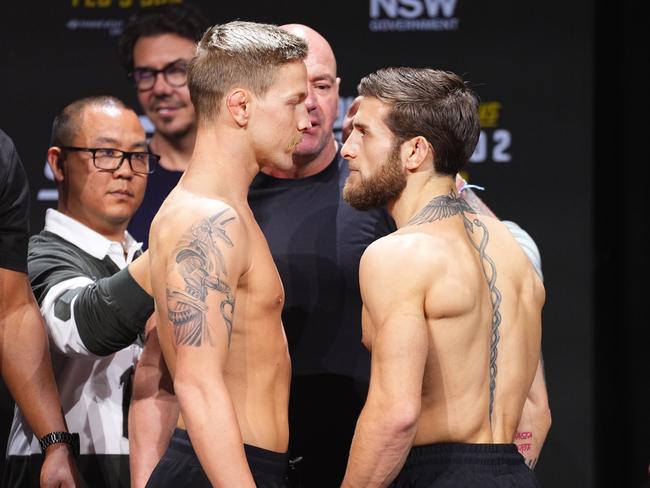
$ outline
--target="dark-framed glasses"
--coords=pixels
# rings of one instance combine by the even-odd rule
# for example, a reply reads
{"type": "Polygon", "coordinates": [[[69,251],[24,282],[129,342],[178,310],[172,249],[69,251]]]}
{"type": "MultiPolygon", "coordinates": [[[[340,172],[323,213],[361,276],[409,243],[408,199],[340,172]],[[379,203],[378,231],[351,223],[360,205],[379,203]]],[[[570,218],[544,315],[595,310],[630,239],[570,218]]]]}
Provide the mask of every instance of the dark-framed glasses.
{"type": "Polygon", "coordinates": [[[160,69],[156,69],[144,67],[136,68],[129,74],[138,90],[145,91],[152,89],[156,81],[158,74],[162,73],[165,80],[170,86],[177,88],[184,86],[187,82],[187,73],[188,63],[183,60],[177,60],[160,69]]]}
{"type": "Polygon", "coordinates": [[[134,173],[141,174],[149,174],[153,173],[156,165],[160,159],[160,156],[150,152],[142,151],[126,151],[110,148],[91,148],[68,146],[61,146],[62,150],[73,152],[89,152],[92,154],[93,164],[96,168],[103,170],[112,171],[119,169],[125,160],[129,163],[131,169],[134,173]]]}

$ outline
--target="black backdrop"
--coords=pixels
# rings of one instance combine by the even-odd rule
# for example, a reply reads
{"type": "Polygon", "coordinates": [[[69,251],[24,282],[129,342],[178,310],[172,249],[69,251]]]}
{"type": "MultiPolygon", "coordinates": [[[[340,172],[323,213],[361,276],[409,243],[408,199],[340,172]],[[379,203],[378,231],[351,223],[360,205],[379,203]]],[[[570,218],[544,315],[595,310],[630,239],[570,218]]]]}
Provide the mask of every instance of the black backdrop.
{"type": "MultiPolygon", "coordinates": [[[[327,2],[274,1],[222,2],[194,0],[214,23],[238,19],[277,23],[300,22],[312,26],[330,40],[339,63],[343,111],[354,95],[360,76],[386,65],[431,66],[464,74],[482,99],[482,138],[467,172],[470,182],[487,187],[482,196],[500,217],[516,221],[534,237],[541,251],[547,291],[543,346],[553,425],[537,469],[545,487],[640,486],[649,461],[647,427],[647,376],[639,368],[648,367],[628,320],[617,319],[616,309],[635,304],[619,281],[631,278],[639,260],[626,259],[627,273],[617,271],[621,262],[614,257],[641,251],[643,241],[637,238],[637,247],[620,245],[622,233],[637,234],[632,216],[613,233],[603,230],[618,219],[620,200],[604,195],[615,181],[595,170],[611,168],[612,160],[622,156],[616,150],[626,130],[636,125],[624,122],[636,99],[624,100],[611,90],[632,88],[620,72],[634,63],[622,54],[636,44],[626,29],[639,27],[638,17],[626,5],[584,0],[533,2],[514,0],[331,0],[327,2]],[[617,400],[623,383],[634,387],[637,395],[623,412],[617,400]],[[610,280],[619,280],[612,291],[610,280]],[[632,347],[638,356],[628,357],[632,347]]],[[[40,4],[15,0],[3,3],[0,18],[0,85],[4,94],[0,117],[0,125],[14,140],[28,172],[33,195],[32,232],[42,229],[45,208],[53,205],[53,184],[43,170],[52,117],[66,104],[79,97],[95,94],[114,94],[136,107],[136,98],[117,57],[116,42],[123,21],[137,8],[166,3],[162,0],[58,0],[40,4]]],[[[640,188],[627,203],[647,204],[640,188]]],[[[641,314],[633,319],[648,324],[641,314]]]]}

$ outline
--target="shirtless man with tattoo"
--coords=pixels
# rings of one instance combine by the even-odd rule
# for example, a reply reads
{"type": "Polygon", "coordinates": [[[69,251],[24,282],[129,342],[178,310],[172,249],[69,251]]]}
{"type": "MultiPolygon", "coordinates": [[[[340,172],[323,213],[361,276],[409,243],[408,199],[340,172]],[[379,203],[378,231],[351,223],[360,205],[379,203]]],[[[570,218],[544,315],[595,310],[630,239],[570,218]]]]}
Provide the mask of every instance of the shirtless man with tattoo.
{"type": "Polygon", "coordinates": [[[307,95],[307,75],[303,60],[308,50],[303,40],[275,26],[245,22],[235,22],[214,26],[206,32],[188,69],[188,86],[198,119],[196,142],[190,165],[153,220],[150,236],[150,260],[159,339],[180,406],[178,422],[167,451],[154,470],[146,486],[159,487],[282,487],[286,483],[290,362],[281,320],[284,291],[266,242],[247,203],[248,186],[264,164],[285,172],[292,167],[292,152],[310,125],[304,102],[307,95]]]}
{"type": "Polygon", "coordinates": [[[538,367],[544,289],[530,262],[505,226],[493,217],[477,214],[457,193],[454,178],[472,154],[479,135],[477,100],[460,77],[453,74],[429,69],[391,68],[375,72],[362,80],[359,89],[363,98],[353,122],[353,130],[342,149],[342,155],[349,160],[350,174],[344,189],[344,198],[359,210],[386,204],[399,230],[369,245],[360,263],[360,283],[363,302],[363,341],[372,353],[370,387],[367,401],[358,420],[343,487],[431,487],[538,486],[534,476],[512,442],[521,412],[538,367]],[[502,347],[509,352],[499,358],[502,347]]]}

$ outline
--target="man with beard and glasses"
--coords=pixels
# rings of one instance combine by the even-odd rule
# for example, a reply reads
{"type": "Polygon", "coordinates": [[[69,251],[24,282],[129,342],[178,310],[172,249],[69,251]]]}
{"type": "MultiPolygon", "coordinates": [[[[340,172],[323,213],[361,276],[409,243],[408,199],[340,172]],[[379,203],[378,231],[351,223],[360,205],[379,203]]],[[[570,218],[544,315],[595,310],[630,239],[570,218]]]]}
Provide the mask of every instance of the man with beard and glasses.
{"type": "Polygon", "coordinates": [[[149,143],[151,151],[161,156],[156,172],[150,176],[142,205],[131,221],[129,228],[130,233],[147,248],[150,224],[162,202],[174,187],[187,166],[193,150],[197,127],[195,114],[187,86],[187,67],[196,50],[196,44],[209,26],[208,22],[197,8],[189,4],[179,4],[142,9],[127,22],[119,42],[119,49],[124,67],[135,86],[139,103],[155,129],[149,143]]]}
{"type": "Polygon", "coordinates": [[[371,353],[371,378],[368,396],[356,426],[343,487],[432,487],[537,486],[536,479],[512,441],[539,364],[544,289],[541,280],[506,226],[493,217],[478,214],[458,195],[454,178],[470,158],[479,137],[477,99],[458,75],[429,69],[387,68],[365,77],[359,85],[361,102],[353,121],[353,130],[341,151],[349,162],[350,174],[344,188],[344,199],[360,210],[386,205],[399,230],[371,244],[362,256],[359,273],[363,308],[363,341],[371,353]]]}

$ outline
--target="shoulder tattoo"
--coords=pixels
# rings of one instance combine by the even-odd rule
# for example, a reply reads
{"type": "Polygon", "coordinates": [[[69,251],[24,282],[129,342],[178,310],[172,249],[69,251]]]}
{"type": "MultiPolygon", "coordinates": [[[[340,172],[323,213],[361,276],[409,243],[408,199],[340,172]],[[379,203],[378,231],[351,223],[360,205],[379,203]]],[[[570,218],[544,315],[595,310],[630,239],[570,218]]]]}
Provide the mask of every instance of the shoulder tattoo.
{"type": "Polygon", "coordinates": [[[224,228],[236,218],[229,208],[210,217],[202,219],[191,226],[180,239],[174,251],[174,259],[176,271],[184,281],[184,289],[167,287],[168,318],[172,324],[176,345],[199,346],[205,343],[212,344],[206,299],[210,291],[219,293],[222,297],[220,304],[220,314],[226,326],[229,346],[232,331],[235,296],[229,285],[224,280],[228,273],[222,251],[224,247],[231,248],[235,246],[224,228]]]}

